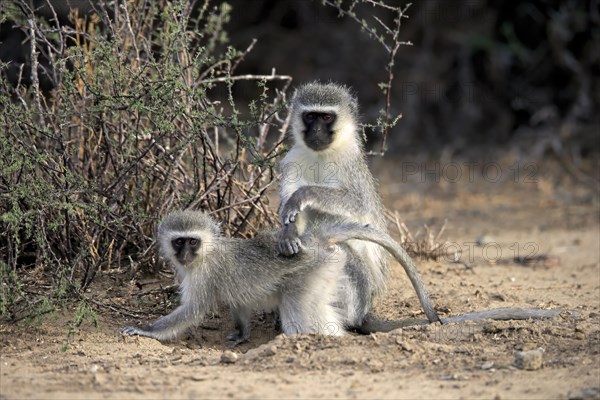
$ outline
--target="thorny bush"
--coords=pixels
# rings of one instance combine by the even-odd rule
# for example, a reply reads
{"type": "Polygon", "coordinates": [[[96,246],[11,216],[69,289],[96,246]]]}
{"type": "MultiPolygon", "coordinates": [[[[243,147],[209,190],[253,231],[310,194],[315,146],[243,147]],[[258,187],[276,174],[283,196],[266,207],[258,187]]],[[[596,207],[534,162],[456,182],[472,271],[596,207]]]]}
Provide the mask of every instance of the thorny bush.
{"type": "MultiPolygon", "coordinates": [[[[188,208],[205,210],[223,222],[224,234],[247,237],[277,222],[266,192],[276,181],[274,163],[285,150],[283,140],[288,124],[286,93],[292,78],[272,71],[269,75],[246,75],[235,72],[256,41],[251,39],[242,51],[229,45],[225,27],[232,11],[226,3],[211,4],[209,0],[118,0],[98,3],[93,13],[79,15],[73,10],[64,24],[49,0],[42,3],[49,18],[40,18],[31,0],[0,2],[0,23],[10,23],[23,34],[29,50],[25,62],[0,64],[0,254],[0,315],[15,320],[53,311],[53,304],[78,296],[86,310],[88,299],[81,295],[99,271],[132,277],[144,267],[157,265],[153,241],[155,223],[170,210],[188,208]],[[240,105],[235,99],[241,90],[244,99],[255,99],[240,105]]],[[[375,129],[383,137],[381,152],[385,151],[385,138],[401,117],[391,115],[390,92],[392,85],[394,60],[400,45],[409,44],[398,39],[407,7],[393,7],[376,0],[323,1],[321,5],[338,9],[339,15],[353,20],[388,54],[386,81],[378,84],[386,100],[375,124],[365,124],[362,129],[375,129]],[[358,16],[360,5],[366,7],[365,19],[358,16]],[[393,21],[389,27],[382,20],[393,21]]]]}
{"type": "Polygon", "coordinates": [[[156,221],[171,209],[192,207],[212,212],[223,224],[226,233],[246,236],[275,221],[264,192],[275,182],[274,161],[283,150],[282,140],[285,127],[285,92],[292,78],[273,73],[265,76],[236,75],[236,68],[253,45],[242,51],[229,46],[225,28],[230,10],[228,5],[211,6],[208,1],[193,8],[194,2],[157,0],[117,1],[110,10],[99,6],[96,13],[82,17],[72,12],[69,24],[60,24],[57,18],[39,19],[27,0],[6,4],[2,14],[26,34],[30,49],[28,64],[20,66],[17,83],[7,79],[8,64],[0,65],[0,170],[1,266],[0,315],[16,315],[33,305],[20,286],[37,289],[54,288],[54,293],[88,288],[98,270],[136,271],[139,266],[154,265],[153,237],[156,221]],[[234,100],[233,92],[239,81],[251,82],[258,96],[249,106],[241,107],[234,100]],[[50,82],[51,90],[42,90],[40,82],[50,82]]]}

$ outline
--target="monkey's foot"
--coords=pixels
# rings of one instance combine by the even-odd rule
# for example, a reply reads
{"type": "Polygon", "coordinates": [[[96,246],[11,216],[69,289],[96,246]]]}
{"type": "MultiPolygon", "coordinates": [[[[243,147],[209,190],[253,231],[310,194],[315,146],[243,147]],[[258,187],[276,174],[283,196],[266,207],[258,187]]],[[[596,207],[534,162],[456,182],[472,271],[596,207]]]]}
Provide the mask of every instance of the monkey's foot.
{"type": "Polygon", "coordinates": [[[239,345],[240,344],[247,342],[249,339],[249,335],[244,335],[237,331],[229,334],[226,338],[229,341],[231,341],[235,342],[229,347],[233,348],[239,345]]]}
{"type": "Polygon", "coordinates": [[[132,336],[134,335],[151,337],[149,333],[143,329],[136,327],[132,326],[128,326],[121,329],[121,333],[124,334],[132,336]]]}

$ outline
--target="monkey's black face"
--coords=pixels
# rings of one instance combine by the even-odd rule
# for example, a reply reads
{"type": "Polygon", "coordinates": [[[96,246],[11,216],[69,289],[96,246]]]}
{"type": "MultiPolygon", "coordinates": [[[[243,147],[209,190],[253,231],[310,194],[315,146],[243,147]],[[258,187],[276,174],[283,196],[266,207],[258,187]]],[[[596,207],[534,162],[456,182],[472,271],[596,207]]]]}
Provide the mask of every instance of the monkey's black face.
{"type": "Polygon", "coordinates": [[[302,120],[305,128],[304,132],[304,140],[307,146],[316,151],[321,151],[327,149],[334,140],[334,133],[333,126],[337,116],[333,113],[311,112],[306,112],[302,114],[302,120]]]}
{"type": "Polygon", "coordinates": [[[176,258],[182,265],[186,265],[190,263],[197,257],[201,244],[201,239],[194,237],[177,237],[171,241],[171,244],[175,253],[176,258]]]}

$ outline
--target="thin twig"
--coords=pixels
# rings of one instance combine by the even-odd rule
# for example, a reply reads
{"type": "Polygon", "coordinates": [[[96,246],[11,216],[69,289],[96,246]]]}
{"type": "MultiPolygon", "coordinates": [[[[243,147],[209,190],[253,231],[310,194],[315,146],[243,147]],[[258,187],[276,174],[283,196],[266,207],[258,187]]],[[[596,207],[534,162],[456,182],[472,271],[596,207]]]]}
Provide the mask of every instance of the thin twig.
{"type": "Polygon", "coordinates": [[[247,75],[228,76],[216,78],[204,79],[201,83],[216,83],[218,82],[225,83],[233,81],[250,80],[264,80],[269,81],[280,80],[291,81],[293,77],[286,75],[261,75],[245,74],[247,75]]]}

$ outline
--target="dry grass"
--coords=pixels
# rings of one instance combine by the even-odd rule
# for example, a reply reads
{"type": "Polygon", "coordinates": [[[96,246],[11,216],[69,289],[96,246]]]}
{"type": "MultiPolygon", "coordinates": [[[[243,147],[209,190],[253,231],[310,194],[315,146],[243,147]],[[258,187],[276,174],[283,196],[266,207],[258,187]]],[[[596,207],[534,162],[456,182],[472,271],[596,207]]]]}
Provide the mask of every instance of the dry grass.
{"type": "Polygon", "coordinates": [[[436,234],[426,223],[413,234],[401,219],[397,211],[386,213],[386,215],[389,221],[395,226],[400,237],[400,243],[408,253],[409,255],[429,260],[437,260],[441,257],[453,256],[446,253],[447,246],[448,242],[442,239],[447,223],[447,219],[436,234]]]}

